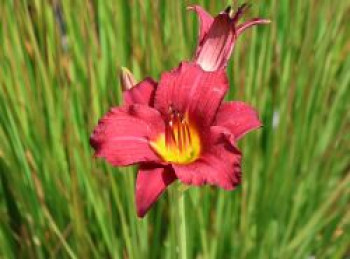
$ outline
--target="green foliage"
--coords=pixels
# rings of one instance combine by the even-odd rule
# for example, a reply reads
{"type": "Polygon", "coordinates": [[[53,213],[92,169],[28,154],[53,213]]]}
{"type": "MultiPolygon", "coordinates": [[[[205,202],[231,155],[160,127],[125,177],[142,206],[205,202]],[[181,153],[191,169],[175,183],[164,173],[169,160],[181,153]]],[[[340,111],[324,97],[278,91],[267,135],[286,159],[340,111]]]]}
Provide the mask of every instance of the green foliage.
{"type": "MultiPolygon", "coordinates": [[[[112,168],[103,161],[94,159],[88,137],[100,117],[112,106],[120,103],[121,89],[118,80],[119,66],[128,66],[140,80],[148,75],[158,79],[161,72],[173,68],[183,59],[190,59],[195,47],[198,30],[196,16],[185,9],[189,1],[95,0],[1,0],[0,5],[0,254],[1,258],[236,258],[343,258],[349,254],[350,230],[349,192],[350,188],[350,31],[349,20],[350,4],[349,0],[271,1],[258,1],[253,3],[249,16],[258,16],[272,19],[272,24],[249,30],[239,39],[228,69],[232,87],[228,98],[242,100],[256,106],[264,123],[264,129],[249,134],[240,144],[244,157],[242,186],[232,193],[210,187],[187,189],[180,198],[177,185],[172,186],[143,220],[136,218],[134,200],[135,168],[112,168]]],[[[197,1],[214,14],[225,8],[228,1],[197,1]]]]}

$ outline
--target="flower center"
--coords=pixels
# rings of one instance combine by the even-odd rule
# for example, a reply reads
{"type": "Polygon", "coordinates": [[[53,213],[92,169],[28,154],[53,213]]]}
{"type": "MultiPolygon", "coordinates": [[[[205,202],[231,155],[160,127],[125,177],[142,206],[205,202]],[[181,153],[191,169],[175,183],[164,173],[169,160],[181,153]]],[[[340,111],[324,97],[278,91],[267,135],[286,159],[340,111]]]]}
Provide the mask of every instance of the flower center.
{"type": "Polygon", "coordinates": [[[201,145],[200,136],[194,124],[189,122],[189,118],[187,113],[184,115],[170,107],[168,117],[166,123],[165,132],[157,137],[155,141],[151,141],[151,147],[161,156],[164,161],[170,162],[178,164],[186,164],[190,163],[194,161],[199,157],[201,149],[201,145]]]}

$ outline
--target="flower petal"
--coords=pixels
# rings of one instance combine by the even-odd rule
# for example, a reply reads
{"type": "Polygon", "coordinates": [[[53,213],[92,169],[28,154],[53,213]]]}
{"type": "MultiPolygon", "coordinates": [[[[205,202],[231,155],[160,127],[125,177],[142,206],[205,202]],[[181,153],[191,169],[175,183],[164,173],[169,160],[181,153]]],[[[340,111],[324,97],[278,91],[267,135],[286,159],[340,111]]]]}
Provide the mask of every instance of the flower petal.
{"type": "Polygon", "coordinates": [[[262,124],[259,119],[256,111],[252,107],[245,103],[236,101],[237,102],[233,102],[223,103],[219,109],[215,120],[214,125],[222,126],[230,130],[234,136],[237,141],[239,139],[249,132],[258,128],[262,126],[262,124]]]}
{"type": "Polygon", "coordinates": [[[241,35],[245,30],[255,25],[263,24],[267,24],[271,23],[271,21],[267,19],[255,18],[242,24],[237,27],[236,32],[237,36],[241,35]]]}
{"type": "Polygon", "coordinates": [[[226,67],[228,59],[229,59],[233,49],[235,41],[235,29],[234,24],[231,19],[227,13],[220,13],[215,19],[212,25],[204,39],[200,51],[196,55],[195,62],[199,64],[205,71],[213,71],[224,68],[226,67]]]}
{"type": "Polygon", "coordinates": [[[135,197],[136,201],[137,214],[139,217],[143,217],[151,207],[158,199],[167,187],[169,185],[177,179],[176,175],[171,167],[160,167],[157,165],[142,164],[139,169],[136,182],[136,193],[135,197]]]}
{"type": "Polygon", "coordinates": [[[115,166],[123,166],[145,161],[160,161],[160,159],[151,148],[148,140],[156,136],[161,132],[164,132],[164,123],[158,111],[148,106],[135,104],[111,109],[99,122],[90,138],[90,142],[95,151],[95,155],[98,157],[104,157],[110,163],[115,166]]]}
{"type": "Polygon", "coordinates": [[[146,78],[146,79],[137,84],[130,89],[123,92],[123,100],[124,104],[128,105],[135,104],[142,104],[146,105],[153,106],[154,100],[155,91],[157,84],[152,78],[146,78]]]}
{"type": "Polygon", "coordinates": [[[191,164],[185,165],[173,165],[174,170],[176,175],[180,181],[186,184],[199,186],[205,184],[209,184],[218,186],[227,190],[231,190],[241,183],[241,153],[233,144],[233,140],[232,136],[224,127],[212,126],[210,129],[210,134],[208,137],[208,142],[204,151],[200,158],[191,164]]]}
{"type": "Polygon", "coordinates": [[[212,123],[218,108],[228,89],[228,80],[224,70],[209,72],[204,71],[197,65],[193,63],[188,63],[182,62],[178,68],[170,72],[163,73],[157,88],[155,99],[155,108],[159,110],[165,117],[168,113],[170,108],[178,111],[184,114],[187,112],[199,125],[211,125],[212,123]]]}
{"type": "Polygon", "coordinates": [[[266,24],[270,22],[269,20],[261,19],[257,18],[237,26],[236,24],[241,17],[248,6],[245,4],[238,9],[236,13],[232,12],[231,8],[228,8],[215,17],[209,29],[201,42],[201,46],[196,53],[195,62],[199,64],[205,71],[213,71],[225,68],[233,50],[237,37],[246,29],[257,24],[266,24]]]}
{"type": "Polygon", "coordinates": [[[191,10],[195,12],[198,16],[200,23],[199,36],[197,48],[196,52],[197,54],[200,50],[203,42],[203,40],[210,28],[214,20],[214,18],[204,10],[201,6],[198,5],[188,6],[188,10],[191,10]]]}

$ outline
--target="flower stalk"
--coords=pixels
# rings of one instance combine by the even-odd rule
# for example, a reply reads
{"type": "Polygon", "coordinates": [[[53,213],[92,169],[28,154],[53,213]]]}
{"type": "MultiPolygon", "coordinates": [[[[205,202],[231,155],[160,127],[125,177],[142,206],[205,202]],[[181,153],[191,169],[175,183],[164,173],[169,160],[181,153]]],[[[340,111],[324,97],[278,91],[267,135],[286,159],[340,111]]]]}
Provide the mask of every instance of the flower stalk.
{"type": "Polygon", "coordinates": [[[178,204],[178,220],[180,232],[179,238],[180,250],[180,257],[183,259],[187,259],[187,237],[186,216],[186,214],[185,193],[183,192],[178,191],[178,198],[177,196],[178,204]]]}

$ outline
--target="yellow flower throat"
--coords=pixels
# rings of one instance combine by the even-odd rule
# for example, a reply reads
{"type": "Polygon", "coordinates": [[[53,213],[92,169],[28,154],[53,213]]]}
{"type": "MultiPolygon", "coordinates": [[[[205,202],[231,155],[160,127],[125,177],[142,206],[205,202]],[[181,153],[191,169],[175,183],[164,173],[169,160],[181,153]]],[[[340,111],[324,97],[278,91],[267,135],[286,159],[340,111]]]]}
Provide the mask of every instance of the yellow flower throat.
{"type": "Polygon", "coordinates": [[[188,164],[194,161],[199,157],[201,149],[201,143],[200,136],[195,125],[189,121],[189,118],[187,112],[184,116],[180,113],[169,108],[169,117],[167,121],[166,120],[165,132],[159,135],[155,140],[150,142],[151,146],[158,154],[165,161],[174,163],[179,164],[188,164]]]}

